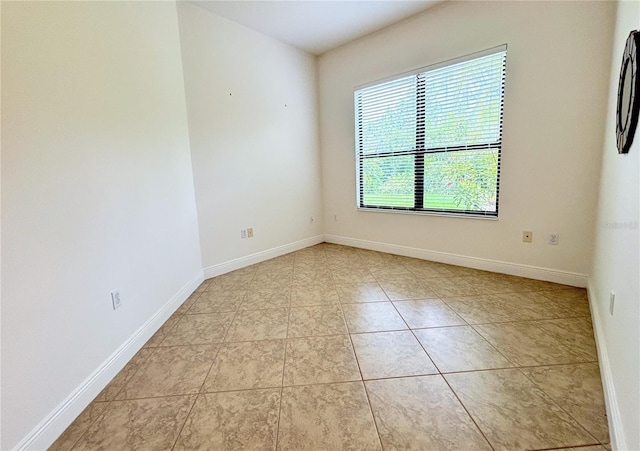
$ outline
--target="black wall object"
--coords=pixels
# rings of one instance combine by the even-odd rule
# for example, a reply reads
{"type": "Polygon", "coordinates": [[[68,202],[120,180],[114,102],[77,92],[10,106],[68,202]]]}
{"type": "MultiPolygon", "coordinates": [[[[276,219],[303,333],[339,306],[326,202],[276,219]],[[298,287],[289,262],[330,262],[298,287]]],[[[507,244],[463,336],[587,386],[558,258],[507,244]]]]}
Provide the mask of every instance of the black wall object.
{"type": "Polygon", "coordinates": [[[624,154],[628,153],[631,146],[638,123],[640,111],[640,77],[638,71],[640,44],[640,32],[636,31],[632,31],[628,37],[623,55],[618,91],[616,119],[616,133],[618,153],[624,154]]]}

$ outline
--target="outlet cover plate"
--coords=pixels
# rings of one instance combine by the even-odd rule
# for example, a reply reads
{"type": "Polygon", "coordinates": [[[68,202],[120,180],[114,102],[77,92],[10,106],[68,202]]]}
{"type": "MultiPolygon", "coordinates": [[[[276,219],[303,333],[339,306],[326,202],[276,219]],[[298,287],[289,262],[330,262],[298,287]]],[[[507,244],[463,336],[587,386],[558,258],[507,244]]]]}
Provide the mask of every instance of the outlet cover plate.
{"type": "Polygon", "coordinates": [[[121,305],[121,299],[120,295],[119,290],[115,290],[111,292],[112,305],[113,309],[114,310],[118,309],[121,305]]]}

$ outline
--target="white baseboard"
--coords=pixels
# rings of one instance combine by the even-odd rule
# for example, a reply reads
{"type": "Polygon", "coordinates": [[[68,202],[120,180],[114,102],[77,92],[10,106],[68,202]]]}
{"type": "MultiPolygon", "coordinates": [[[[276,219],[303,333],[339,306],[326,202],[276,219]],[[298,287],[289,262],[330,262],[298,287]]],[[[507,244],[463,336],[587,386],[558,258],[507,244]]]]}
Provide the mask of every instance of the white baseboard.
{"type": "Polygon", "coordinates": [[[582,274],[519,264],[466,256],[411,247],[333,235],[323,235],[326,242],[389,253],[477,269],[563,284],[583,288],[587,286],[587,276],[582,274]]]}
{"type": "Polygon", "coordinates": [[[214,277],[248,266],[292,252],[321,243],[325,240],[323,234],[312,237],[252,254],[225,262],[204,268],[204,277],[207,279],[214,277]]]}
{"type": "Polygon", "coordinates": [[[38,450],[47,449],[106,386],[111,380],[143,346],[175,311],[197,288],[203,282],[203,274],[201,270],[193,279],[186,284],[150,318],[139,328],[63,401],[49,414],[26,436],[12,449],[21,450],[38,450]]]}
{"type": "Polygon", "coordinates": [[[616,393],[614,388],[611,368],[605,340],[602,334],[603,329],[596,296],[591,280],[589,281],[587,289],[592,317],[592,321],[598,356],[600,370],[603,387],[610,437],[613,450],[627,450],[626,441],[624,437],[620,411],[618,405],[616,393]]]}

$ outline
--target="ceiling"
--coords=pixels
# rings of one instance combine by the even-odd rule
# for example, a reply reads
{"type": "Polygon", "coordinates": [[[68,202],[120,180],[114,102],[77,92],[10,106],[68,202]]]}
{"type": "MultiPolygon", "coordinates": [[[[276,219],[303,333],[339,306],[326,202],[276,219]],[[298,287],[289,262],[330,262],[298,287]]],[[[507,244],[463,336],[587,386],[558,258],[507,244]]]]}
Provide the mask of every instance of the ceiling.
{"type": "Polygon", "coordinates": [[[265,1],[246,1],[242,0],[228,1],[209,0],[193,2],[209,11],[308,52],[318,55],[368,34],[386,27],[431,7],[444,0],[387,0],[369,1],[314,0],[284,1],[277,0],[265,1]]]}

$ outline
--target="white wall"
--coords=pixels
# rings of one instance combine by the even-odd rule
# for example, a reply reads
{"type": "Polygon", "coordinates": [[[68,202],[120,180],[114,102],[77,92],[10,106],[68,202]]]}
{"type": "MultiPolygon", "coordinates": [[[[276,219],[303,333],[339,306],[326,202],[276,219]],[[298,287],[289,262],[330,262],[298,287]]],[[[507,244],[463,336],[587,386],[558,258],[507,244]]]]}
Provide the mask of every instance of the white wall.
{"type": "Polygon", "coordinates": [[[191,4],[179,3],[178,8],[188,110],[189,124],[203,263],[206,269],[242,257],[320,235],[322,230],[321,188],[320,183],[315,58],[309,54],[281,43],[191,4]],[[255,235],[252,239],[240,239],[240,229],[253,227],[255,235]]]}
{"type": "Polygon", "coordinates": [[[612,438],[617,449],[640,450],[640,234],[639,230],[640,188],[640,130],[636,131],[635,139],[629,153],[625,155],[618,155],[616,145],[616,108],[618,84],[623,51],[629,32],[640,28],[640,2],[623,1],[618,3],[617,19],[614,38],[610,74],[608,105],[602,160],[599,203],[596,227],[594,259],[590,282],[590,296],[595,329],[599,347],[601,367],[608,396],[609,420],[613,430],[612,438]],[[609,300],[611,291],[615,292],[614,315],[609,314],[609,300]]]}
{"type": "Polygon", "coordinates": [[[339,237],[349,237],[433,251],[545,268],[582,275],[576,279],[586,281],[591,255],[599,166],[606,98],[615,4],[607,2],[445,2],[420,15],[323,55],[319,59],[320,111],[324,206],[326,222],[325,233],[339,237]],[[362,84],[499,45],[508,43],[507,69],[499,221],[460,218],[356,211],[354,144],[353,88],[362,84]],[[559,246],[546,245],[546,233],[559,232],[559,246]],[[522,230],[532,230],[535,238],[531,244],[521,243],[522,230]]]}
{"type": "MultiPolygon", "coordinates": [[[[172,2],[2,2],[2,401],[2,449],[11,449],[27,436],[117,350],[203,270],[201,266],[176,9],[172,2]],[[110,291],[119,288],[123,304],[116,312],[111,309],[110,291]]],[[[67,409],[78,414],[82,407],[80,400],[67,409]]],[[[122,365],[136,349],[131,349],[117,363],[122,365]]],[[[31,445],[37,449],[47,445],[46,438],[31,445]]],[[[57,434],[65,428],[64,422],[56,422],[57,434]]],[[[107,371],[112,377],[119,368],[112,367],[107,371]]],[[[101,387],[93,386],[93,397],[101,387]]],[[[55,439],[54,430],[47,439],[55,439]]]]}

